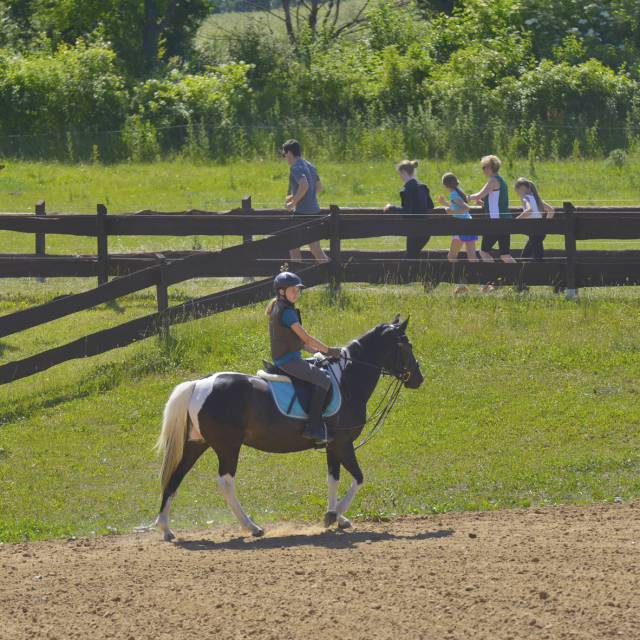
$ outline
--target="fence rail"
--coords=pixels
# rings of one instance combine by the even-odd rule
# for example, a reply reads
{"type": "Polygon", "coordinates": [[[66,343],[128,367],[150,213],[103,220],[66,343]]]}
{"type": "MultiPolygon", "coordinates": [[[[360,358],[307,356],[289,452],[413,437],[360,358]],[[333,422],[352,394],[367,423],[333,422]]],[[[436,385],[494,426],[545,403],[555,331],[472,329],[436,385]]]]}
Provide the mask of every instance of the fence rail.
{"type": "Polygon", "coordinates": [[[455,219],[439,209],[427,216],[401,216],[376,209],[341,209],[335,205],[315,216],[293,216],[281,210],[253,210],[248,196],[240,209],[224,212],[191,211],[177,215],[145,210],[132,214],[109,215],[104,205],[98,205],[96,215],[47,214],[43,201],[36,206],[36,215],[0,214],[0,230],[35,234],[34,255],[0,254],[0,277],[98,277],[98,287],[0,317],[0,338],[35,327],[151,287],[156,287],[157,312],[84,337],[47,351],[0,366],[0,384],[11,382],[72,359],[95,355],[166,331],[170,325],[267,298],[271,293],[271,276],[276,272],[289,250],[318,240],[330,240],[330,262],[321,265],[293,264],[310,286],[323,283],[364,282],[372,283],[449,282],[483,283],[489,281],[512,285],[551,285],[573,291],[585,286],[640,284],[640,251],[578,251],[578,241],[588,239],[640,239],[640,207],[575,207],[568,201],[552,220],[490,220],[479,214],[468,220],[455,219]],[[418,259],[408,259],[399,251],[344,250],[341,241],[384,236],[482,234],[500,233],[562,235],[566,244],[564,251],[549,251],[544,262],[521,261],[517,263],[448,261],[444,251],[425,251],[418,259]],[[192,235],[237,235],[243,242],[219,251],[109,254],[108,237],[116,235],[181,236],[192,235]],[[260,277],[264,279],[170,307],[167,287],[196,277],[260,277]],[[44,242],[47,234],[96,237],[96,255],[82,256],[46,255],[44,242]]]}

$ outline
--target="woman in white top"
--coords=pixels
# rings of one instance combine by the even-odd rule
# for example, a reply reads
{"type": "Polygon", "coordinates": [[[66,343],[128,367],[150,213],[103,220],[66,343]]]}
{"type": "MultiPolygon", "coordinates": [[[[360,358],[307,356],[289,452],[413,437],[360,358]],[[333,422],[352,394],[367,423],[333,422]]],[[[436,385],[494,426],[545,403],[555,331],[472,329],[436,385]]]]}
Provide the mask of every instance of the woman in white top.
{"type": "MultiPolygon", "coordinates": [[[[542,200],[535,184],[531,181],[524,178],[519,178],[515,184],[515,189],[522,201],[523,205],[523,212],[518,217],[518,219],[543,219],[543,212],[547,218],[552,218],[555,213],[554,207],[542,200]]],[[[544,256],[544,248],[543,243],[545,238],[544,234],[529,235],[529,239],[522,252],[521,258],[532,258],[536,261],[542,261],[544,256]]]]}

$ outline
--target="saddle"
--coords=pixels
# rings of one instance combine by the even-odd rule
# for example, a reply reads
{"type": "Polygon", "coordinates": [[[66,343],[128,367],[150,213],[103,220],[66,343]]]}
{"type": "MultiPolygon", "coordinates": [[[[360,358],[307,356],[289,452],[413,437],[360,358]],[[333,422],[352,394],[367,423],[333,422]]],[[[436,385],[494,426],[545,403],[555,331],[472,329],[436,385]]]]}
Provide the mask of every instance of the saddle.
{"type": "MultiPolygon", "coordinates": [[[[269,386],[275,403],[281,413],[288,417],[300,419],[307,419],[311,400],[312,384],[289,376],[275,365],[263,360],[264,369],[257,372],[258,377],[265,380],[269,386]]],[[[316,359],[312,358],[307,361],[322,369],[330,379],[332,384],[326,396],[323,417],[332,417],[340,408],[342,399],[339,385],[341,372],[335,365],[323,363],[319,365],[316,359]]]]}

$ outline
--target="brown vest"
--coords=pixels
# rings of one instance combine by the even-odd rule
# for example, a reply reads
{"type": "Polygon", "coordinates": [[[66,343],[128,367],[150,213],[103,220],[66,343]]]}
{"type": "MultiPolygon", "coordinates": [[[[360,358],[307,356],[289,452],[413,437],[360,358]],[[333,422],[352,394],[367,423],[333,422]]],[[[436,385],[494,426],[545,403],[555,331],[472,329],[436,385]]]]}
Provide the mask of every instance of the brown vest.
{"type": "Polygon", "coordinates": [[[281,319],[283,311],[288,308],[293,308],[300,320],[300,312],[288,302],[282,298],[278,298],[272,309],[269,319],[269,327],[271,350],[271,356],[274,361],[282,357],[287,353],[300,351],[303,348],[304,344],[292,330],[282,324],[281,319]]]}

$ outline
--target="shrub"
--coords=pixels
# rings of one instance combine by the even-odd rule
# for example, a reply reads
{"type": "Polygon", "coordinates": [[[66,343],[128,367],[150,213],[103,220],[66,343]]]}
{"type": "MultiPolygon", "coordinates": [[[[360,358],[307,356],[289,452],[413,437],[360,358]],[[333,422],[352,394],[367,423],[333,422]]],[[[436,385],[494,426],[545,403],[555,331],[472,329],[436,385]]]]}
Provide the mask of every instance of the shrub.
{"type": "Polygon", "coordinates": [[[613,149],[610,153],[607,159],[607,165],[611,167],[617,168],[621,168],[625,165],[627,158],[627,154],[625,150],[621,149],[613,149]]]}
{"type": "Polygon", "coordinates": [[[203,156],[203,148],[208,146],[212,157],[222,159],[234,151],[234,131],[237,126],[250,123],[253,110],[252,93],[247,81],[247,76],[250,66],[243,63],[223,65],[202,75],[186,74],[174,70],[165,78],[150,79],[135,88],[133,106],[135,114],[139,116],[141,122],[151,124],[157,132],[162,151],[177,151],[187,144],[189,149],[188,153],[192,155],[196,138],[199,158],[203,156]]]}
{"type": "Polygon", "coordinates": [[[580,141],[580,146],[590,154],[596,153],[601,146],[608,150],[626,144],[625,126],[628,115],[638,101],[639,84],[626,76],[617,74],[594,59],[576,66],[544,60],[535,68],[526,72],[518,79],[511,78],[504,81],[505,118],[515,126],[523,122],[540,122],[544,129],[547,140],[546,147],[550,146],[553,133],[559,133],[561,140],[561,154],[568,154],[575,137],[580,141]]]}
{"type": "Polygon", "coordinates": [[[67,138],[71,137],[75,156],[90,159],[96,132],[119,129],[124,121],[127,103],[127,96],[124,79],[116,69],[115,55],[105,43],[88,44],[80,39],[75,46],[62,45],[52,55],[42,51],[19,54],[0,49],[0,136],[26,134],[30,137],[12,139],[14,148],[3,150],[13,155],[30,154],[38,149],[42,156],[52,155],[62,157],[68,155],[67,138]],[[82,131],[83,136],[71,135],[66,132],[76,133],[82,131]]]}

